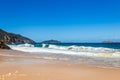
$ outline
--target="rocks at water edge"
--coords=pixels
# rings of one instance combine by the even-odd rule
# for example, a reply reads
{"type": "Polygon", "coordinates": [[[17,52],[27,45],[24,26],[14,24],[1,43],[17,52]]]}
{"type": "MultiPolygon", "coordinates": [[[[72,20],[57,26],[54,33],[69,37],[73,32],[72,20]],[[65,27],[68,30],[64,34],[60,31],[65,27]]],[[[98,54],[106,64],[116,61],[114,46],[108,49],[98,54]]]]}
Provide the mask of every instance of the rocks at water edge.
{"type": "Polygon", "coordinates": [[[9,49],[11,48],[7,46],[4,42],[0,41],[0,49],[9,49]]]}

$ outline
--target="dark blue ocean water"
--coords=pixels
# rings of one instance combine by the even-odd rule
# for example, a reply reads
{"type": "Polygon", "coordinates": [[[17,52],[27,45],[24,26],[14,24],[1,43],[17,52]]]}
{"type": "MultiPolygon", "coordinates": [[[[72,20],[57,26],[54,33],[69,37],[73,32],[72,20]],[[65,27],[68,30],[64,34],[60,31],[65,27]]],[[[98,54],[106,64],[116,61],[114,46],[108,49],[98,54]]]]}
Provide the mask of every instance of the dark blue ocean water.
{"type": "MultiPolygon", "coordinates": [[[[79,46],[92,47],[98,47],[109,48],[116,49],[120,49],[120,43],[58,43],[60,44],[56,43],[58,44],[53,44],[51,45],[64,46],[79,46]]],[[[35,47],[42,47],[42,44],[41,43],[37,43],[33,45],[35,45],[35,47]]],[[[50,45],[49,43],[48,46],[50,45]]]]}

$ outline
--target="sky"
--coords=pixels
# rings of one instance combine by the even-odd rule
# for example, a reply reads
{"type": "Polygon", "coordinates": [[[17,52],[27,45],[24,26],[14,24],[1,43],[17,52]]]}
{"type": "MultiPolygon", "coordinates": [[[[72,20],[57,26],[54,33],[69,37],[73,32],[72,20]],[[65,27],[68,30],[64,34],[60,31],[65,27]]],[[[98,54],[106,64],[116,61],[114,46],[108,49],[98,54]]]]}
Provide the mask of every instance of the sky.
{"type": "Polygon", "coordinates": [[[105,40],[109,40],[118,41],[120,40],[120,0],[0,0],[0,28],[6,31],[11,32],[18,34],[20,34],[30,38],[38,42],[40,42],[44,40],[54,39],[59,40],[65,42],[97,42],[105,40]]]}

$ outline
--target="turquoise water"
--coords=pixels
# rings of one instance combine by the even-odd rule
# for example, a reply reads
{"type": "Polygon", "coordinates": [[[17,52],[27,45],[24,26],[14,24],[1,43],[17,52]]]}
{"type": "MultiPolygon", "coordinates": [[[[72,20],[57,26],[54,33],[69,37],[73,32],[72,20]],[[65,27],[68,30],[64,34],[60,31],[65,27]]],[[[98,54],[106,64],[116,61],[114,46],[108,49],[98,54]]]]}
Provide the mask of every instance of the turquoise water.
{"type": "MultiPolygon", "coordinates": [[[[92,47],[98,47],[109,48],[116,49],[120,49],[120,43],[60,43],[58,44],[53,44],[51,45],[62,46],[79,46],[92,47]]],[[[37,43],[33,45],[35,45],[35,47],[42,47],[42,44],[41,43],[37,43]]],[[[52,44],[47,44],[46,47],[47,47],[52,44]]]]}

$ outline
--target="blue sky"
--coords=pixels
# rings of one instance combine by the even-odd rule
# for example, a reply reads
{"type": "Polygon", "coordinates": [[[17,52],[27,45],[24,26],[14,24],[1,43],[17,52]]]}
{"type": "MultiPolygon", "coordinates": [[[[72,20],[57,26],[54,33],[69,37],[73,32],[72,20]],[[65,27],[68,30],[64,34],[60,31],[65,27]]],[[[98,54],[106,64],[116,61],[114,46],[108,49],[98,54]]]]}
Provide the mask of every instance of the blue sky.
{"type": "Polygon", "coordinates": [[[60,40],[66,42],[93,42],[105,40],[113,40],[115,41],[120,40],[120,0],[0,0],[0,28],[1,28],[7,31],[23,35],[33,39],[34,40],[39,42],[40,41],[50,39],[55,39],[60,40]]]}

